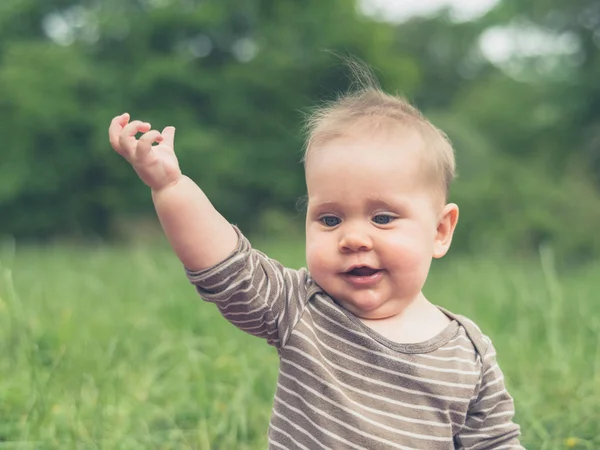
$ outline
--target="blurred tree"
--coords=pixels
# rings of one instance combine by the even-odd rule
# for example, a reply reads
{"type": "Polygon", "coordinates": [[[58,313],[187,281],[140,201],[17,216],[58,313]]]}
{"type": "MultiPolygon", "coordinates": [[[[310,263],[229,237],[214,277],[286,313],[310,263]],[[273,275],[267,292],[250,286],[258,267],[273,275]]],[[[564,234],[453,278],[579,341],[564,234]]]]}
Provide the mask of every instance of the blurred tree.
{"type": "Polygon", "coordinates": [[[295,200],[305,192],[300,160],[302,149],[301,117],[314,103],[331,98],[348,87],[349,80],[341,63],[331,53],[355,55],[374,67],[385,88],[403,94],[427,112],[456,143],[460,175],[452,196],[463,206],[463,217],[456,242],[458,248],[477,248],[483,242],[515,249],[533,249],[548,240],[565,254],[583,255],[600,249],[599,239],[591,228],[599,221],[598,189],[585,179],[600,181],[600,166],[598,106],[598,9],[591,0],[564,4],[554,0],[523,2],[506,1],[477,21],[456,23],[445,13],[400,24],[381,23],[360,14],[354,2],[343,0],[291,2],[270,0],[46,0],[4,0],[0,8],[0,129],[6,139],[0,167],[0,231],[22,238],[48,238],[60,235],[108,236],[117,217],[146,215],[152,208],[148,191],[108,145],[106,131],[110,118],[125,110],[157,127],[177,126],[176,148],[185,172],[196,180],[226,217],[248,229],[280,230],[300,221],[295,200]],[[492,28],[542,29],[549,36],[566,36],[578,45],[566,55],[514,55],[502,66],[493,65],[483,55],[478,42],[492,28]]]}
{"type": "Polygon", "coordinates": [[[30,129],[29,134],[12,132],[11,155],[2,167],[11,174],[2,180],[3,203],[4,229],[21,236],[46,236],[58,233],[107,233],[112,214],[136,214],[149,208],[148,193],[131,174],[131,170],[109,151],[104,131],[111,117],[125,110],[160,127],[173,123],[179,130],[176,147],[186,172],[197,180],[223,212],[233,221],[251,226],[263,208],[293,209],[293,198],[303,191],[303,178],[298,165],[301,156],[300,111],[325,92],[338,91],[344,82],[333,60],[323,49],[350,53],[378,63],[390,76],[408,71],[406,79],[415,81],[414,62],[400,54],[392,57],[385,51],[391,36],[389,29],[363,19],[350,2],[339,0],[329,2],[221,1],[131,1],[55,2],[42,6],[33,1],[2,13],[5,23],[26,22],[32,28],[23,39],[4,38],[4,59],[0,68],[6,94],[4,107],[13,117],[2,125],[8,130],[30,129]],[[28,173],[36,173],[34,183],[28,173]]]}
{"type": "Polygon", "coordinates": [[[522,77],[526,77],[539,86],[535,103],[529,103],[530,119],[537,122],[538,134],[534,139],[541,143],[537,151],[545,157],[554,159],[549,165],[555,168],[563,168],[582,156],[597,184],[600,188],[600,86],[597,81],[600,77],[600,3],[593,0],[580,0],[572,2],[563,2],[556,0],[537,0],[533,2],[520,2],[513,0],[505,0],[485,18],[488,26],[509,27],[524,34],[528,31],[534,30],[548,41],[554,42],[557,47],[565,47],[550,57],[542,52],[532,55],[516,55],[512,65],[522,77]]]}

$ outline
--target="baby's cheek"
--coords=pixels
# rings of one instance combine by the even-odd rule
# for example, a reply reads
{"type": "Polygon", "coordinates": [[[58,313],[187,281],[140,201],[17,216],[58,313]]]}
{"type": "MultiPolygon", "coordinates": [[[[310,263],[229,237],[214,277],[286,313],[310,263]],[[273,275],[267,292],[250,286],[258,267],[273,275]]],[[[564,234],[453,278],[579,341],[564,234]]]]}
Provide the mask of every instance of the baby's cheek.
{"type": "Polygon", "coordinates": [[[335,271],[335,256],[324,242],[314,242],[313,245],[307,245],[307,267],[312,277],[317,283],[323,287],[330,283],[331,279],[330,275],[335,271]]]}
{"type": "Polygon", "coordinates": [[[424,241],[415,236],[401,236],[389,243],[388,248],[388,256],[398,268],[409,272],[422,270],[423,266],[430,266],[427,261],[431,259],[432,250],[428,248],[424,241]]]}
{"type": "Polygon", "coordinates": [[[321,271],[326,264],[324,260],[324,252],[320,248],[319,244],[314,241],[310,243],[307,242],[306,255],[307,262],[307,266],[313,277],[315,272],[321,271]]]}

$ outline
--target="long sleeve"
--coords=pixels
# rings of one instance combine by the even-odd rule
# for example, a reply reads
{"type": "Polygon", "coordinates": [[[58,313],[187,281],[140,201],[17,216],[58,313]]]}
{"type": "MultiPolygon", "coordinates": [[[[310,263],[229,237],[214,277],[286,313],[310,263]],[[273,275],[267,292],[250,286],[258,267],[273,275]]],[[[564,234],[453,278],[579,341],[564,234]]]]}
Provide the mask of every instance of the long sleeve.
{"type": "Polygon", "coordinates": [[[300,319],[300,315],[305,306],[307,299],[306,291],[308,275],[305,269],[297,270],[289,269],[259,251],[252,248],[249,242],[237,229],[239,239],[237,249],[226,259],[213,267],[196,272],[186,270],[187,276],[203,299],[216,304],[223,316],[234,325],[244,331],[267,340],[269,344],[279,348],[285,344],[294,326],[300,319]]]}
{"type": "Polygon", "coordinates": [[[496,360],[496,352],[491,342],[483,358],[482,375],[477,391],[477,395],[470,404],[468,415],[464,427],[455,438],[457,448],[464,449],[523,449],[519,442],[520,429],[518,425],[513,422],[514,410],[514,402],[505,387],[503,374],[496,360]]]}

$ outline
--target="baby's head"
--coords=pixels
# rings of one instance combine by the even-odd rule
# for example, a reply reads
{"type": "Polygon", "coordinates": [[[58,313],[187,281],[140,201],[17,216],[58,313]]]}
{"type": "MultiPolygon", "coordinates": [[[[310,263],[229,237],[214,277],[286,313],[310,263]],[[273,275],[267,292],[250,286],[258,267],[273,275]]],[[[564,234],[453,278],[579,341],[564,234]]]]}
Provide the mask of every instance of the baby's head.
{"type": "MultiPolygon", "coordinates": [[[[364,138],[395,134],[398,138],[400,133],[407,137],[419,138],[421,142],[418,154],[411,155],[420,159],[420,177],[439,193],[442,201],[447,199],[451,183],[455,176],[455,159],[451,144],[445,134],[437,128],[414,107],[401,97],[390,95],[378,88],[372,79],[367,78],[364,85],[355,91],[317,109],[307,119],[307,141],[303,160],[307,169],[311,154],[321,151],[325,145],[337,139],[363,136],[364,138]]],[[[403,151],[400,145],[397,151],[403,151]]],[[[362,73],[362,77],[368,76],[362,73]]]]}
{"type": "Polygon", "coordinates": [[[308,136],[304,161],[308,193],[307,232],[307,264],[311,275],[320,286],[343,306],[360,317],[373,319],[389,317],[397,313],[405,303],[418,297],[427,277],[432,258],[439,258],[447,252],[458,217],[457,205],[446,203],[450,184],[456,171],[452,147],[445,135],[431,124],[422,114],[403,99],[383,93],[363,72],[363,87],[319,109],[308,120],[308,136]]]}

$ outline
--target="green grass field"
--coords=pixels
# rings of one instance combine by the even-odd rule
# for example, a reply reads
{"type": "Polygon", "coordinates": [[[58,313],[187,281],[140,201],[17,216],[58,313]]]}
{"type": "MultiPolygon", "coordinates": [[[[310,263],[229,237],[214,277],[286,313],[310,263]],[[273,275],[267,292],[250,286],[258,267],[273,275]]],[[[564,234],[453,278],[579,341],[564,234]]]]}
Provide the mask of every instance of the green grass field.
{"type": "MultiPolygon", "coordinates": [[[[137,245],[124,248],[59,246],[17,249],[14,258],[8,245],[0,253],[0,449],[266,449],[266,435],[277,370],[277,353],[257,338],[247,336],[224,321],[212,305],[202,303],[186,280],[179,263],[166,247],[137,245]]],[[[525,446],[530,449],[599,449],[600,441],[600,266],[589,266],[557,275],[548,254],[530,263],[493,259],[472,259],[451,255],[436,264],[425,291],[428,297],[440,305],[473,318],[494,341],[511,392],[515,398],[525,446]]],[[[260,247],[290,266],[299,267],[303,262],[302,243],[271,242],[260,247]]]]}

